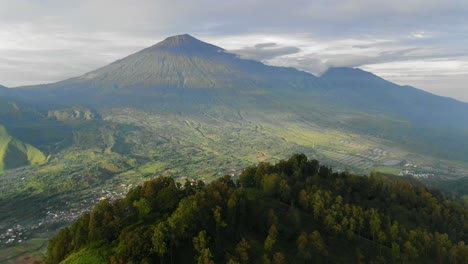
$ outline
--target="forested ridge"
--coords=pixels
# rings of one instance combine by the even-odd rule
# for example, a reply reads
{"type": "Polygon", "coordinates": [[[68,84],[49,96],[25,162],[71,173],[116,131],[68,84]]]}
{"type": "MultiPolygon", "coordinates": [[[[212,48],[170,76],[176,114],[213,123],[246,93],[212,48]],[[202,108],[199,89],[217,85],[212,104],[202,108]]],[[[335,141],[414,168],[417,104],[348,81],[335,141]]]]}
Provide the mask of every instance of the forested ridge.
{"type": "Polygon", "coordinates": [[[48,244],[46,263],[166,263],[393,263],[465,263],[468,258],[468,210],[466,206],[445,196],[441,193],[405,179],[378,175],[362,176],[353,175],[346,171],[337,173],[302,154],[297,154],[276,164],[262,163],[245,169],[238,179],[225,176],[206,185],[201,181],[188,181],[184,184],[175,182],[172,178],[160,177],[146,182],[130,191],[126,197],[111,203],[106,200],[99,202],[90,213],[85,214],[70,227],[62,229],[48,244]]]}

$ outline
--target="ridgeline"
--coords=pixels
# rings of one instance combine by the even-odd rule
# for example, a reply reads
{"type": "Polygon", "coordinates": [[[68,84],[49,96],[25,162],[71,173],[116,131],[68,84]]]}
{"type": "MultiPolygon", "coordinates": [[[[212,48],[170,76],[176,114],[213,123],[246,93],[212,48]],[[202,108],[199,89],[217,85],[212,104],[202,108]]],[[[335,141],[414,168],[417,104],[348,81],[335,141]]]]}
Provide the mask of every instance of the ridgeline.
{"type": "Polygon", "coordinates": [[[84,215],[71,226],[63,229],[49,242],[46,263],[274,263],[463,263],[468,259],[468,246],[464,244],[468,237],[468,210],[466,206],[448,198],[438,191],[432,190],[406,178],[372,174],[367,177],[352,175],[348,172],[333,173],[331,168],[320,165],[317,160],[309,160],[304,154],[298,154],[276,164],[262,163],[245,169],[238,179],[225,176],[207,184],[201,181],[175,182],[172,178],[158,177],[130,190],[126,197],[111,203],[106,200],[100,201],[91,212],[84,215]]]}

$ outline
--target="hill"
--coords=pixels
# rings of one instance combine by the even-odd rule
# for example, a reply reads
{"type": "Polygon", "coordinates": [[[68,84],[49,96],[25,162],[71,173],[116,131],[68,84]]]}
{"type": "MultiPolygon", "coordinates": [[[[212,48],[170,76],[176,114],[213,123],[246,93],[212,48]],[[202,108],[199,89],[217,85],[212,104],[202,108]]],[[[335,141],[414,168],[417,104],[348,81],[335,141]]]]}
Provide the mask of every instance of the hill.
{"type": "Polygon", "coordinates": [[[19,140],[12,137],[8,134],[4,126],[0,125],[0,172],[6,169],[10,169],[22,166],[38,164],[42,164],[46,162],[46,158],[44,154],[38,149],[28,144],[24,143],[19,140]]]}
{"type": "Polygon", "coordinates": [[[425,124],[433,123],[431,124],[441,127],[447,126],[464,128],[468,127],[467,104],[450,98],[437,96],[414,87],[397,85],[381,78],[369,72],[364,71],[360,69],[346,68],[331,68],[319,77],[325,81],[332,87],[338,91],[347,100],[339,102],[367,112],[376,111],[383,113],[389,113],[403,117],[414,123],[425,124]]]}
{"type": "Polygon", "coordinates": [[[331,168],[319,165],[317,160],[309,160],[303,155],[295,155],[286,161],[281,161],[274,165],[265,163],[246,168],[236,182],[228,175],[207,185],[200,181],[177,183],[172,178],[158,177],[130,191],[126,197],[111,203],[106,200],[100,201],[90,213],[86,213],[70,227],[63,229],[49,242],[46,263],[82,263],[98,259],[101,263],[298,263],[359,263],[464,263],[468,257],[468,246],[464,244],[468,236],[468,230],[464,222],[468,214],[468,209],[455,201],[445,198],[442,194],[400,179],[383,178],[373,175],[366,177],[352,175],[347,172],[333,173],[331,168]]]}
{"type": "Polygon", "coordinates": [[[34,164],[43,164],[49,154],[54,154],[65,145],[68,145],[68,140],[71,136],[66,126],[51,117],[47,117],[47,106],[27,103],[17,97],[11,89],[7,89],[4,94],[0,89],[0,125],[2,144],[0,172],[6,170],[34,164]]]}

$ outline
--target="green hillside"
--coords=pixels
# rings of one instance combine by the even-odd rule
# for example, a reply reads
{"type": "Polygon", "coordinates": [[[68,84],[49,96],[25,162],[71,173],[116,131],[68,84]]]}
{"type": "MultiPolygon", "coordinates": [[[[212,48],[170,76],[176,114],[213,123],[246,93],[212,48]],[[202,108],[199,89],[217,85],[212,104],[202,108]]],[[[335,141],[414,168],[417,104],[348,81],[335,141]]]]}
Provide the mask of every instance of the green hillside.
{"type": "Polygon", "coordinates": [[[293,155],[288,161],[282,160],[276,164],[262,163],[245,169],[237,180],[227,176],[218,179],[207,185],[202,181],[188,181],[180,183],[166,177],[155,178],[129,191],[126,197],[112,202],[101,200],[91,212],[85,214],[70,227],[63,229],[48,243],[46,263],[91,263],[96,260],[102,263],[319,263],[464,263],[468,257],[468,228],[465,223],[468,216],[468,209],[438,192],[428,190],[419,184],[392,177],[358,176],[346,172],[333,173],[331,168],[319,165],[318,161],[309,159],[304,155],[293,155]]]}
{"type": "Polygon", "coordinates": [[[28,165],[41,164],[46,163],[46,157],[40,150],[29,144],[23,142],[10,136],[6,130],[4,126],[0,125],[0,171],[28,165]]]}

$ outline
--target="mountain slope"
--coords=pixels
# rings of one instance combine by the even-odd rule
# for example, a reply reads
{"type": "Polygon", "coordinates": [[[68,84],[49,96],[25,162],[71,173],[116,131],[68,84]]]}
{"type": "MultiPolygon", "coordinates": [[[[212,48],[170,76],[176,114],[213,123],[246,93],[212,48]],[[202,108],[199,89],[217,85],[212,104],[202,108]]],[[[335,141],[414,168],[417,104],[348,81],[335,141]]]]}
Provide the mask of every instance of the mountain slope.
{"type": "Polygon", "coordinates": [[[46,162],[46,158],[44,154],[38,149],[32,146],[10,136],[7,132],[4,126],[0,125],[0,172],[6,169],[10,169],[27,165],[42,164],[46,162]]]}
{"type": "Polygon", "coordinates": [[[269,66],[255,61],[242,59],[216,46],[203,42],[188,35],[171,36],[157,44],[82,76],[55,83],[15,89],[17,96],[28,102],[50,105],[59,105],[62,109],[79,103],[101,110],[126,106],[203,117],[208,112],[214,112],[225,120],[232,113],[243,113],[256,120],[279,123],[294,120],[313,124],[319,127],[342,130],[391,140],[412,151],[452,159],[466,160],[468,148],[468,104],[451,99],[434,95],[415,88],[396,85],[372,74],[358,69],[344,68],[332,68],[319,77],[291,68],[269,66]],[[270,116],[289,116],[285,119],[270,118],[270,116]]]}
{"type": "MultiPolygon", "coordinates": [[[[358,69],[344,68],[331,68],[319,78],[311,74],[291,68],[269,66],[257,61],[241,59],[219,47],[203,42],[186,34],[166,38],[162,42],[79,77],[51,84],[26,87],[16,90],[26,97],[39,99],[46,97],[55,98],[56,102],[67,100],[91,103],[98,97],[102,100],[113,95],[125,95],[128,101],[140,95],[148,96],[154,99],[160,98],[180,97],[184,95],[199,97],[210,97],[214,100],[241,92],[266,93],[271,92],[286,95],[285,100],[295,97],[303,97],[317,103],[319,108],[324,105],[332,105],[350,110],[389,114],[397,114],[401,117],[428,123],[434,118],[450,126],[468,128],[468,104],[431,94],[415,88],[396,85],[372,74],[358,69]]],[[[125,104],[125,98],[118,101],[125,104]]]]}
{"type": "Polygon", "coordinates": [[[377,111],[385,113],[392,113],[408,119],[413,122],[443,126],[449,126],[463,128],[468,128],[468,104],[450,98],[438,96],[413,87],[396,85],[373,74],[360,69],[346,68],[329,68],[320,78],[339,94],[346,99],[343,103],[348,105],[353,108],[363,111],[377,111]]]}
{"type": "MultiPolygon", "coordinates": [[[[0,85],[0,172],[10,169],[35,164],[42,164],[46,162],[46,158],[43,152],[30,144],[24,143],[22,140],[8,132],[6,127],[10,127],[16,131],[30,131],[29,128],[25,130],[20,127],[16,128],[18,124],[28,123],[27,127],[36,126],[40,114],[27,105],[17,101],[13,90],[0,85]]],[[[34,135],[26,135],[29,140],[34,137],[34,135]]]]}
{"type": "Polygon", "coordinates": [[[250,60],[243,60],[219,47],[203,42],[188,35],[171,36],[159,43],[104,67],[88,73],[80,77],[74,78],[53,84],[39,86],[45,88],[72,90],[77,89],[93,89],[97,92],[116,92],[120,90],[131,89],[136,93],[143,88],[215,88],[246,89],[254,87],[283,87],[305,82],[309,85],[314,84],[316,77],[292,68],[276,67],[267,66],[259,62],[250,60]]]}
{"type": "Polygon", "coordinates": [[[468,104],[451,99],[434,95],[412,87],[396,85],[372,74],[358,69],[344,68],[331,68],[318,78],[314,75],[291,68],[268,66],[256,61],[242,59],[219,47],[203,42],[186,34],[166,38],[164,41],[82,76],[55,83],[36,86],[24,87],[15,91],[29,100],[60,104],[75,103],[100,106],[107,103],[136,104],[147,101],[155,103],[162,102],[170,105],[180,101],[191,103],[224,104],[228,101],[241,101],[238,106],[246,102],[251,103],[253,97],[261,97],[264,103],[254,105],[259,108],[268,104],[280,103],[282,108],[290,107],[292,101],[302,101],[294,104],[306,111],[312,111],[331,106],[344,112],[361,112],[394,116],[399,119],[420,123],[431,126],[438,122],[441,126],[446,126],[464,129],[468,128],[468,104]]]}

